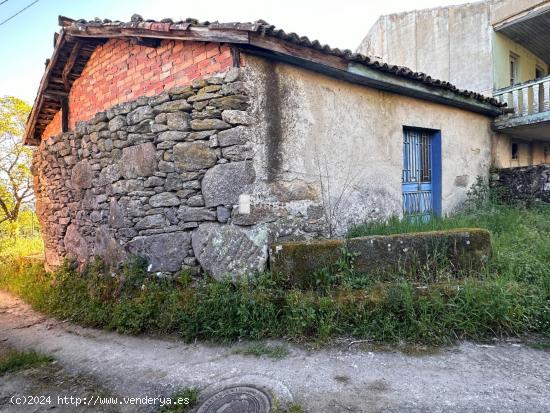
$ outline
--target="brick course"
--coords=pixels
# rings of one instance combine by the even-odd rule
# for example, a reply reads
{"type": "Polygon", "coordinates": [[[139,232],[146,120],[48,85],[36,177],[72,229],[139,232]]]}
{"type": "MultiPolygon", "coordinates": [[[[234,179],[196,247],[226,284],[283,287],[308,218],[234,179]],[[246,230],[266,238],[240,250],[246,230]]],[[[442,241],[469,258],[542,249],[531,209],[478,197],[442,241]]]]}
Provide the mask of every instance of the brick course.
{"type": "MultiPolygon", "coordinates": [[[[96,49],[90,58],[80,77],[73,84],[69,98],[69,128],[73,129],[78,121],[88,121],[98,112],[103,111],[119,103],[129,102],[141,96],[155,96],[172,87],[189,85],[195,79],[209,76],[232,66],[232,59],[229,46],[223,44],[185,41],[163,40],[157,48],[153,48],[132,44],[129,40],[111,39],[96,49]]],[[[61,117],[59,111],[41,136],[44,139],[61,132],[61,117]]]]}
{"type": "Polygon", "coordinates": [[[48,125],[44,131],[42,135],[43,139],[47,138],[51,136],[55,136],[61,132],[61,111],[58,111],[55,115],[51,122],[48,125]]]}

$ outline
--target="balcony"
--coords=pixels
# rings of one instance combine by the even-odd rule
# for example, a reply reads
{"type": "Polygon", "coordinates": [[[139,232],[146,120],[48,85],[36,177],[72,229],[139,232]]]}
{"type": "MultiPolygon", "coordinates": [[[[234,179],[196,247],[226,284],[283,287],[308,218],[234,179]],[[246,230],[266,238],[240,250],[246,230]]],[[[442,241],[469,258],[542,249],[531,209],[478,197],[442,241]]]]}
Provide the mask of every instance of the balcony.
{"type": "Polygon", "coordinates": [[[493,96],[508,105],[508,113],[498,117],[494,122],[493,127],[494,130],[513,135],[519,138],[523,138],[531,140],[546,140],[550,141],[550,76],[542,78],[516,85],[494,91],[493,96]]]}

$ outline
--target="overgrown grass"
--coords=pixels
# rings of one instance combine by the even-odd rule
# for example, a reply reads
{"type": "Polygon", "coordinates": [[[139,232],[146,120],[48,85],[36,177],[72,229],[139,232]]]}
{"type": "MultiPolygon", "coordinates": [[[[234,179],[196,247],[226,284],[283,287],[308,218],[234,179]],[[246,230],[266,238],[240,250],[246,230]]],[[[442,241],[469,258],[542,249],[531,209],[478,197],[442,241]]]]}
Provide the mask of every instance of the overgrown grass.
{"type": "Polygon", "coordinates": [[[539,343],[529,343],[529,346],[535,349],[539,350],[548,351],[550,352],[550,343],[546,342],[541,342],[539,343]]]}
{"type": "Polygon", "coordinates": [[[259,357],[264,356],[275,359],[281,359],[286,357],[289,355],[289,351],[287,347],[283,345],[273,345],[262,343],[254,343],[241,348],[234,349],[234,353],[243,355],[259,357]]]}
{"type": "Polygon", "coordinates": [[[550,325],[549,290],[542,280],[530,282],[496,277],[490,280],[468,280],[458,285],[438,284],[419,289],[407,284],[377,284],[365,289],[354,289],[343,286],[330,288],[325,291],[285,289],[278,286],[277,279],[269,274],[263,274],[235,285],[230,282],[205,281],[194,287],[182,285],[178,282],[152,278],[114,277],[89,274],[80,277],[67,265],[54,274],[47,274],[38,265],[21,264],[9,272],[2,272],[0,286],[21,296],[40,311],[85,325],[106,328],[128,333],[152,332],[179,333],[188,340],[199,339],[222,341],[242,339],[257,340],[274,337],[285,337],[296,340],[311,339],[325,341],[335,336],[367,337],[376,341],[399,342],[447,343],[462,338],[478,339],[492,335],[514,335],[529,332],[548,333],[550,325]]]}
{"type": "Polygon", "coordinates": [[[458,339],[483,339],[489,337],[530,333],[550,336],[550,205],[537,205],[529,208],[501,205],[478,195],[464,211],[452,217],[434,220],[426,224],[411,224],[393,219],[386,223],[371,224],[355,229],[350,235],[360,235],[466,227],[480,227],[489,229],[493,238],[493,254],[482,277],[477,277],[418,286],[402,280],[393,283],[379,282],[368,274],[356,274],[343,267],[338,273],[319,274],[308,289],[289,288],[283,275],[269,273],[254,275],[239,282],[204,280],[191,285],[191,277],[186,273],[174,281],[147,276],[141,262],[130,262],[114,277],[104,270],[100,262],[91,266],[85,274],[79,275],[68,263],[53,274],[46,274],[40,266],[11,259],[0,265],[0,287],[18,294],[40,311],[85,325],[132,333],[149,332],[178,333],[188,340],[229,341],[243,339],[255,341],[268,338],[286,337],[292,340],[316,340],[324,342],[336,336],[349,336],[387,343],[400,342],[434,344],[450,343],[458,339]]]}
{"type": "Polygon", "coordinates": [[[43,242],[41,236],[36,236],[32,237],[18,237],[14,238],[8,237],[0,237],[0,261],[5,261],[10,259],[14,259],[26,256],[42,254],[43,252],[43,242]]]}
{"type": "Polygon", "coordinates": [[[0,356],[0,375],[10,372],[38,366],[51,362],[54,358],[32,351],[28,351],[22,352],[13,350],[2,356],[0,356]]]}

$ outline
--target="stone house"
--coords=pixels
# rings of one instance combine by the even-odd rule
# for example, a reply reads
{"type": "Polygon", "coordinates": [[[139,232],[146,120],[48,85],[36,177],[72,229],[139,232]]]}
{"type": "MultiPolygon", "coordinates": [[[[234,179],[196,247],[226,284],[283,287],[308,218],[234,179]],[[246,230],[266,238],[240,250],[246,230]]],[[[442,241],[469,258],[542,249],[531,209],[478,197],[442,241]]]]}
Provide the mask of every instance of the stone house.
{"type": "Polygon", "coordinates": [[[132,254],[146,258],[152,272],[174,273],[183,268],[204,271],[216,277],[265,269],[269,244],[279,240],[341,235],[354,224],[401,214],[423,215],[447,213],[460,206],[476,176],[488,176],[491,164],[492,120],[503,113],[503,104],[490,97],[465,90],[402,67],[383,64],[356,53],[334,49],[258,21],[254,23],[200,23],[196,21],[149,21],[136,15],[128,22],[71,20],[60,16],[61,31],[54,37],[54,52],[48,61],[26,129],[25,143],[36,146],[33,169],[37,208],[45,243],[47,268],[54,268],[67,256],[83,264],[97,255],[113,266],[132,254]]]}
{"type": "Polygon", "coordinates": [[[550,56],[550,0],[486,0],[472,3],[405,12],[380,17],[359,46],[358,52],[419,71],[427,72],[438,78],[497,99],[508,104],[511,111],[505,116],[498,117],[494,123],[493,162],[495,167],[504,168],[550,163],[550,78],[549,74],[550,56]]]}

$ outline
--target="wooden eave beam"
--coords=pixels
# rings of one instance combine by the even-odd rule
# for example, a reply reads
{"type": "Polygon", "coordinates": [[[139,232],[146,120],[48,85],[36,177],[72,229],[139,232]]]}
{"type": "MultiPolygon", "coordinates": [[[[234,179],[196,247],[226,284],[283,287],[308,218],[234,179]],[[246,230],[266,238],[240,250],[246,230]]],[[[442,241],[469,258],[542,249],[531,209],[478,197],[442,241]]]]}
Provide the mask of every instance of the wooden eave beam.
{"type": "Polygon", "coordinates": [[[339,56],[329,55],[314,49],[301,46],[276,38],[262,35],[258,33],[251,33],[249,44],[255,47],[266,49],[279,55],[285,55],[294,57],[303,61],[307,61],[340,70],[347,70],[347,61],[339,56]]]}
{"type": "Polygon", "coordinates": [[[503,113],[502,108],[497,107],[487,102],[480,101],[473,98],[461,95],[449,90],[428,84],[400,77],[390,73],[385,73],[367,66],[355,63],[349,63],[345,76],[350,81],[381,90],[450,106],[481,114],[492,117],[500,116],[503,113]]]}
{"type": "Polygon", "coordinates": [[[35,144],[38,140],[34,133],[35,131],[35,127],[38,116],[41,110],[44,99],[44,93],[47,87],[49,77],[59,57],[60,52],[66,40],[66,36],[65,31],[61,30],[57,43],[51,58],[42,77],[36,97],[30,114],[25,127],[24,140],[24,144],[35,144]]]}
{"type": "Polygon", "coordinates": [[[69,82],[69,76],[74,66],[80,52],[81,44],[79,41],[76,41],[72,49],[68,59],[63,69],[62,74],[62,81],[66,91],[70,90],[71,85],[69,82]]]}
{"type": "Polygon", "coordinates": [[[141,28],[132,28],[112,26],[87,26],[84,28],[70,26],[65,29],[70,36],[81,38],[131,38],[136,37],[145,39],[146,38],[174,40],[200,41],[207,42],[234,43],[245,44],[249,42],[249,32],[240,30],[210,30],[206,27],[189,27],[185,30],[180,30],[160,31],[141,28]]]}

